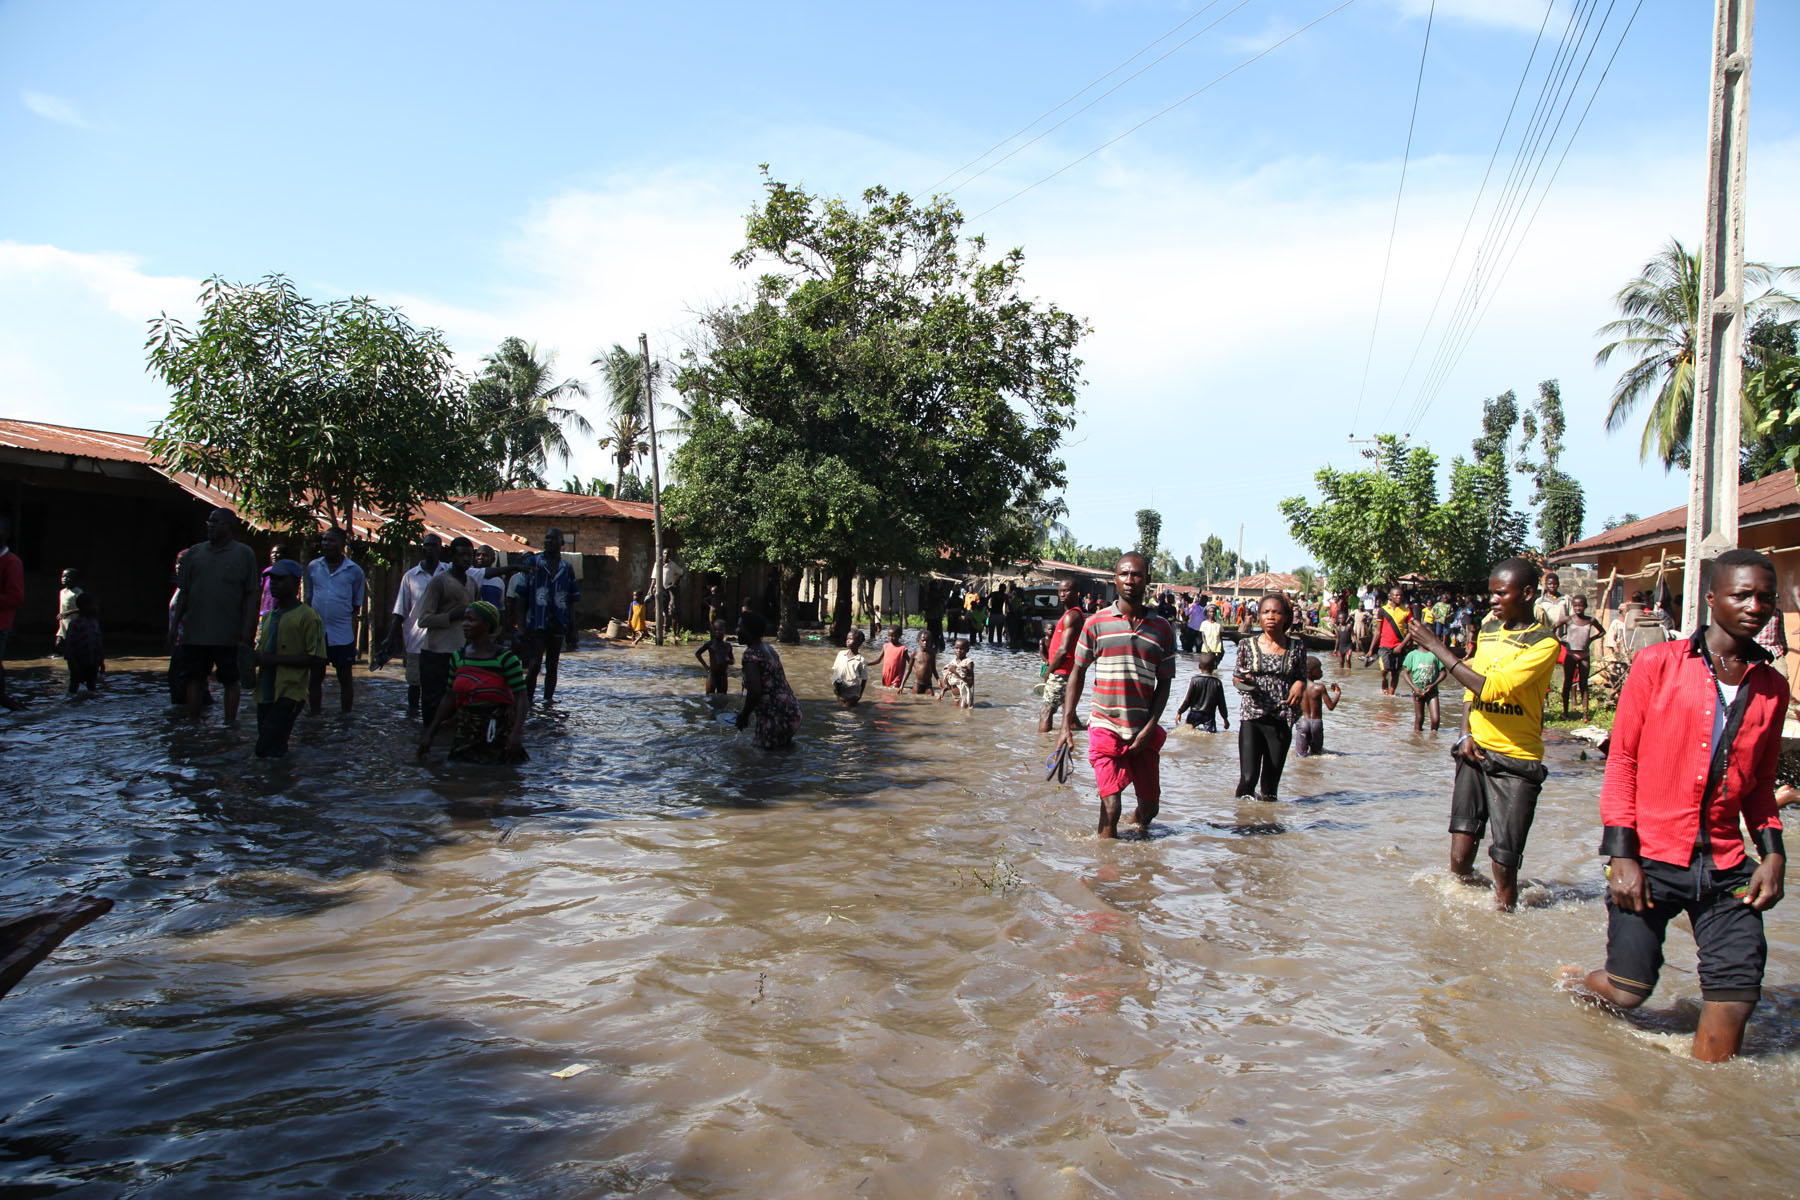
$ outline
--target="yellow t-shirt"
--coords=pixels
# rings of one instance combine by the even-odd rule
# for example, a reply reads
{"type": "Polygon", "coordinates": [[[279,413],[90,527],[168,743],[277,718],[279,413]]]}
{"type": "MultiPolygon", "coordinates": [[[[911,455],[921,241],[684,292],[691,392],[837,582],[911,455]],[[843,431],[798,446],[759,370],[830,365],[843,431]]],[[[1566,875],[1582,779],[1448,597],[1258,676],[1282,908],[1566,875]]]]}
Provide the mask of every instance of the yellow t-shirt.
{"type": "Polygon", "coordinates": [[[1464,699],[1469,708],[1469,730],[1479,747],[1512,757],[1541,761],[1543,754],[1543,706],[1557,658],[1559,644],[1552,630],[1536,620],[1522,629],[1506,630],[1497,617],[1489,617],[1481,626],[1469,666],[1486,679],[1480,698],[1465,689],[1464,699]]]}

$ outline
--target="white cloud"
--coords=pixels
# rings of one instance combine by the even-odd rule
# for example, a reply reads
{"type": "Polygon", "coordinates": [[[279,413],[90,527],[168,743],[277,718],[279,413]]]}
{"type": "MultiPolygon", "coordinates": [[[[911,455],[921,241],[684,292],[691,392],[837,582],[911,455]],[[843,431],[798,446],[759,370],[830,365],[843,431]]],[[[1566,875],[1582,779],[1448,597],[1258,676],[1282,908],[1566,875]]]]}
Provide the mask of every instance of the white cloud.
{"type": "Polygon", "coordinates": [[[89,128],[89,123],[71,101],[51,94],[27,90],[21,94],[21,99],[26,108],[35,114],[48,120],[81,128],[89,128]]]}
{"type": "MultiPolygon", "coordinates": [[[[1476,24],[1496,25],[1534,32],[1544,23],[1546,6],[1539,0],[1435,0],[1435,19],[1459,20],[1476,24]]],[[[1422,20],[1433,10],[1434,0],[1387,0],[1388,4],[1406,18],[1422,20]]],[[[1567,0],[1558,0],[1557,9],[1567,11],[1567,0]]]]}

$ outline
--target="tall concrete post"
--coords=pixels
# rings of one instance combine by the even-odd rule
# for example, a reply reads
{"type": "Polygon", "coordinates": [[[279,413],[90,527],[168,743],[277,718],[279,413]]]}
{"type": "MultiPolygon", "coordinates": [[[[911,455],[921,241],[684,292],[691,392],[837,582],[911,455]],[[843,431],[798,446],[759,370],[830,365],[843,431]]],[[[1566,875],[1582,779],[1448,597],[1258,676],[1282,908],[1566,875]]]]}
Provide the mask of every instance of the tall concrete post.
{"type": "Polygon", "coordinates": [[[1699,290],[1690,487],[1684,573],[1682,629],[1693,630],[1699,621],[1703,586],[1701,562],[1737,544],[1744,303],[1744,202],[1747,150],[1747,125],[1754,0],[1716,0],[1709,130],[1709,163],[1704,236],[1698,252],[1699,290]]]}

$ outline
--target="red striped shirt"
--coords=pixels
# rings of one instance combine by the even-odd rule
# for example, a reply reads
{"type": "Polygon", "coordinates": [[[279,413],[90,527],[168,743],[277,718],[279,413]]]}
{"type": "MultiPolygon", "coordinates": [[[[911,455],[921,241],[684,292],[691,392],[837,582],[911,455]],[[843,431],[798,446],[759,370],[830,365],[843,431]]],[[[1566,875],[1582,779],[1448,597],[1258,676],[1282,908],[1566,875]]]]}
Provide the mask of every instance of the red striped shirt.
{"type": "Polygon", "coordinates": [[[1176,664],[1176,636],[1168,620],[1147,611],[1134,624],[1113,603],[1088,618],[1076,645],[1075,666],[1089,668],[1090,722],[1129,741],[1150,724],[1150,706],[1159,683],[1173,680],[1176,664]]]}

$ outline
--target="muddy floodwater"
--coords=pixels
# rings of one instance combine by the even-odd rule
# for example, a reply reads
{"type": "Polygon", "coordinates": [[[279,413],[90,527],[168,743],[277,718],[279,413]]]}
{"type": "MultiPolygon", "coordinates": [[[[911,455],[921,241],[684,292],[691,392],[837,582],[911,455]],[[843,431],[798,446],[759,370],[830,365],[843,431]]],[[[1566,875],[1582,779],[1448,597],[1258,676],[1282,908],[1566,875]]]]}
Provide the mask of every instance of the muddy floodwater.
{"type": "Polygon", "coordinates": [[[568,659],[557,706],[532,717],[524,769],[416,765],[397,681],[371,681],[355,719],[304,717],[286,762],[252,759],[253,719],[234,732],[171,717],[159,678],[123,675],[96,701],[64,706],[47,671],[14,677],[37,700],[22,718],[0,717],[0,897],[8,908],[77,888],[118,902],[0,1002],[0,1190],[9,1196],[732,1197],[1792,1196],[1800,1191],[1800,946],[1793,899],[1771,913],[1768,986],[1741,1061],[1708,1068],[1684,1057],[1699,999],[1687,922],[1673,924],[1662,988],[1631,1022],[1580,1007],[1552,984],[1561,963],[1599,964],[1605,942],[1596,799],[1603,763],[1558,743],[1524,868],[1528,909],[1508,918],[1446,875],[1450,732],[1414,734],[1408,702],[1379,696],[1376,671],[1347,671],[1322,760],[1290,760],[1281,804],[1235,801],[1235,734],[1170,736],[1162,814],[1150,840],[1096,841],[1091,772],[1046,784],[1031,657],[979,649],[975,710],[876,693],[850,713],[829,702],[828,648],[780,648],[806,712],[795,752],[759,753],[704,700],[691,647],[587,650],[568,659]]]}

